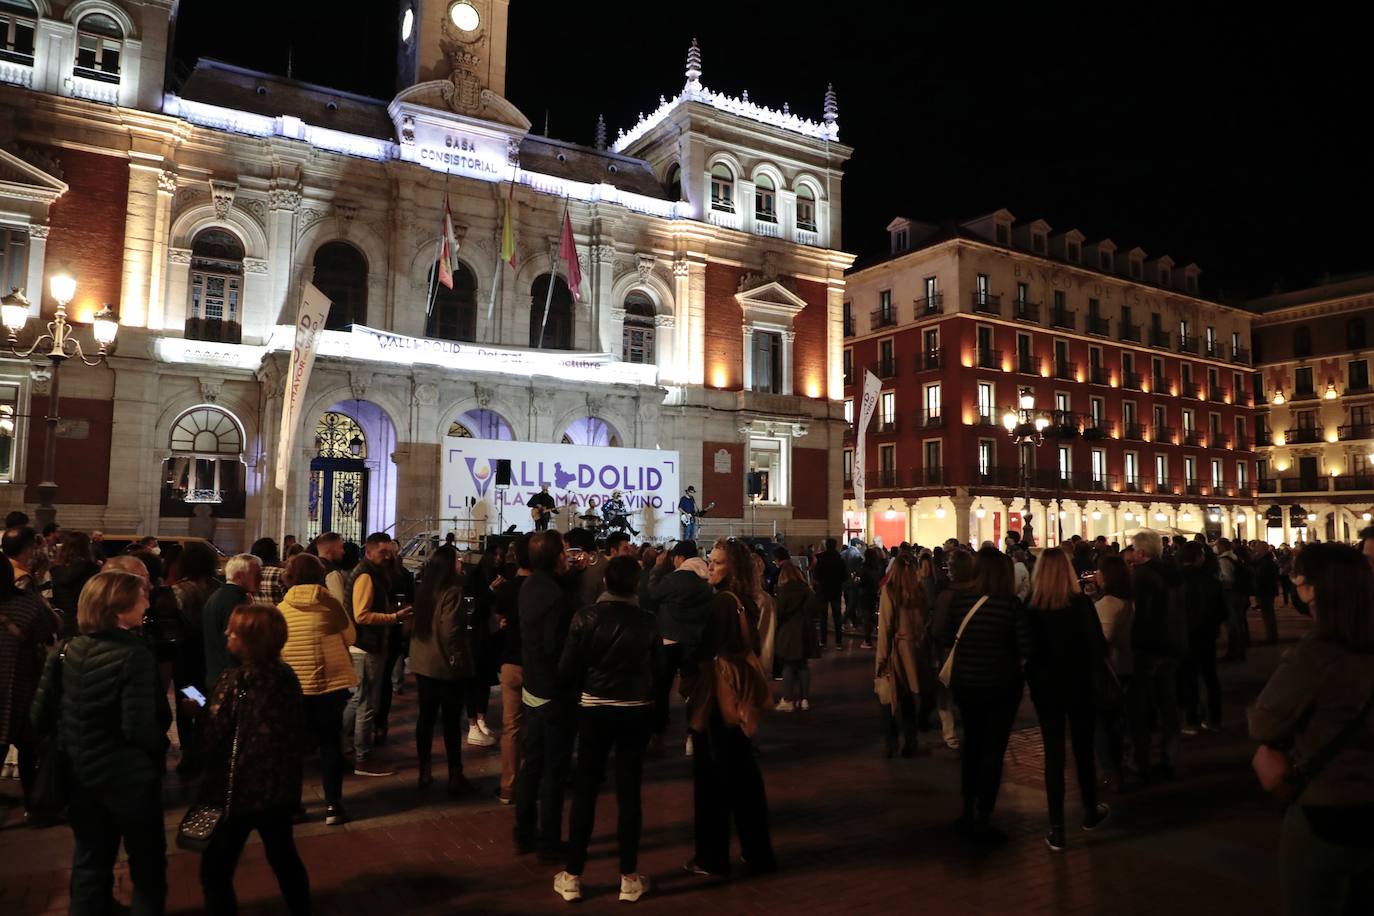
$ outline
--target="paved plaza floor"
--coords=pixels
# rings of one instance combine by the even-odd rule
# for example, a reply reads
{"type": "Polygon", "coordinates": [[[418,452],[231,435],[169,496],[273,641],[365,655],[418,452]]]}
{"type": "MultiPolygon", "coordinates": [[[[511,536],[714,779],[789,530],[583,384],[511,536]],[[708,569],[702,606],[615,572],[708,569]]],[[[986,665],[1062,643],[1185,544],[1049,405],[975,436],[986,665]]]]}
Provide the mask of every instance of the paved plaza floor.
{"type": "MultiPolygon", "coordinates": [[[[929,732],[916,759],[883,759],[871,682],[873,654],[855,644],[814,663],[812,711],[767,716],[759,739],[780,873],[761,878],[707,884],[681,870],[692,853],[691,769],[678,740],[667,757],[647,763],[644,790],[644,833],[640,867],[653,881],[651,893],[634,906],[647,912],[1001,914],[1267,914],[1277,912],[1276,858],[1280,810],[1255,787],[1241,709],[1256,695],[1282,647],[1257,647],[1246,664],[1222,666],[1227,720],[1222,734],[1186,738],[1177,781],[1124,795],[1105,795],[1115,812],[1108,826],[1090,835],[1075,829],[1076,799],[1071,787],[1069,849],[1053,855],[1041,841],[1046,824],[1040,740],[1029,701],[1024,702],[1011,745],[997,820],[1012,840],[991,852],[971,849],[947,828],[959,811],[958,760],[929,732]]],[[[346,778],[345,794],[352,822],[342,827],[326,827],[317,773],[308,764],[305,790],[311,818],[296,831],[319,913],[540,913],[569,908],[551,890],[556,867],[512,856],[512,810],[494,802],[499,762],[496,749],[464,748],[464,767],[480,793],[459,803],[415,790],[414,689],[396,698],[390,742],[379,759],[399,772],[389,779],[346,778]]],[[[0,913],[10,916],[66,911],[71,849],[68,828],[29,829],[13,810],[0,832],[0,913]]],[[[618,909],[614,792],[602,792],[590,861],[584,875],[584,911],[618,909]]],[[[170,839],[184,807],[175,775],[168,778],[170,912],[199,913],[198,856],[176,850],[170,839]]],[[[243,913],[279,913],[276,884],[255,838],[243,855],[236,882],[243,913]]],[[[1283,619],[1284,640],[1297,639],[1307,622],[1291,614],[1283,619]]],[[[127,873],[122,863],[116,871],[116,893],[128,901],[127,873]]],[[[442,741],[436,736],[436,771],[442,773],[442,741]]],[[[4,781],[0,794],[17,795],[17,782],[4,781]]],[[[675,710],[674,735],[681,735],[681,710],[675,710]]]]}

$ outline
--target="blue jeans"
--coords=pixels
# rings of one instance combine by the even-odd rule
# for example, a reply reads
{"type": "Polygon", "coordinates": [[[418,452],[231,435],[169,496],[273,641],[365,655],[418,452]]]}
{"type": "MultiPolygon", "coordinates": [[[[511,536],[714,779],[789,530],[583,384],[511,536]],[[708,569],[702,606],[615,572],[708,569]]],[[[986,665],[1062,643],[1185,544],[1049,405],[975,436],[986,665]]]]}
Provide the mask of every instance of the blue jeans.
{"type": "Polygon", "coordinates": [[[88,790],[77,786],[73,791],[68,817],[75,839],[70,887],[70,913],[81,916],[110,912],[112,898],[113,872],[121,840],[127,854],[130,879],[133,886],[131,913],[141,916],[164,913],[167,888],[165,836],[161,800],[161,779],[157,778],[140,787],[115,791],[88,790]]]}
{"type": "Polygon", "coordinates": [[[386,669],[387,654],[383,651],[372,653],[349,653],[359,682],[350,689],[350,695],[343,719],[343,734],[353,736],[356,763],[362,763],[366,761],[373,747],[377,712],[380,704],[383,685],[389,675],[386,669]]]}
{"type": "Polygon", "coordinates": [[[691,540],[695,542],[699,525],[697,519],[693,519],[689,521],[684,520],[682,523],[683,535],[683,540],[691,540]]]}
{"type": "Polygon", "coordinates": [[[524,705],[523,754],[516,781],[515,794],[516,820],[514,835],[517,846],[525,850],[535,846],[544,851],[557,851],[561,840],[562,810],[574,736],[576,707],[563,699],[555,699],[541,706],[524,705]]]}

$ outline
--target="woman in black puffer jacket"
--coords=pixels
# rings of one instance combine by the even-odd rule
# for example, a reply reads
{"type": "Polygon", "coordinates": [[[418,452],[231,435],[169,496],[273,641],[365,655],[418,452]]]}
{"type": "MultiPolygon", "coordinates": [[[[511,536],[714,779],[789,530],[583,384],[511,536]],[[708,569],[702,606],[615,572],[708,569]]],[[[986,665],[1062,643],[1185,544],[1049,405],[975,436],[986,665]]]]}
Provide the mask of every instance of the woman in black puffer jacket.
{"type": "Polygon", "coordinates": [[[97,913],[112,910],[113,869],[121,840],[126,850],[133,893],[133,914],[162,914],[166,895],[166,861],[161,791],[168,722],[159,721],[156,666],[151,652],[136,631],[148,606],[148,587],[142,578],[120,570],[98,573],[84,586],[78,604],[78,623],[81,633],[67,644],[65,655],[52,654],[47,662],[32,711],[33,727],[59,729],[71,775],[69,819],[75,839],[70,887],[71,913],[97,913]]]}

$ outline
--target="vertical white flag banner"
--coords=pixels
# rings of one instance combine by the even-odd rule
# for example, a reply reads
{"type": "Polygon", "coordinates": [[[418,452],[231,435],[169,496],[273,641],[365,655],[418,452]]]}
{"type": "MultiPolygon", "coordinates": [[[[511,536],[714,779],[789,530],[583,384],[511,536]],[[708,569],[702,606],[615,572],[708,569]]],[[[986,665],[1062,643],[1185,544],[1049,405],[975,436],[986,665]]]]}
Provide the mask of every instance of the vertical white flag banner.
{"type": "Polygon", "coordinates": [[[320,337],[325,327],[332,301],[311,283],[307,283],[298,309],[294,341],[283,400],[275,481],[276,487],[284,492],[287,485],[295,438],[300,424],[303,405],[320,337]]]}
{"type": "Polygon", "coordinates": [[[856,440],[854,462],[852,473],[857,512],[862,519],[865,506],[865,473],[866,431],[874,413],[881,387],[881,380],[869,370],[865,370],[861,405],[856,440]]]}

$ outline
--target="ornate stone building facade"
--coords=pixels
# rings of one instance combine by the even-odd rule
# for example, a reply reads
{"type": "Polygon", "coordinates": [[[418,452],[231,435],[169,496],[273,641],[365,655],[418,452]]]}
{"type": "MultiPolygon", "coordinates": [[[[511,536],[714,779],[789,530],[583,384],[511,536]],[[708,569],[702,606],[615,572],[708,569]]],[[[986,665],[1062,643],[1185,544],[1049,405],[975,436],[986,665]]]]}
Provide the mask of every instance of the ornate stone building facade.
{"type": "MultiPolygon", "coordinates": [[[[78,278],[70,312],[80,322],[111,302],[122,327],[107,367],[66,371],[58,449],[61,520],[116,532],[208,533],[226,550],[284,528],[304,536],[322,528],[425,530],[440,517],[440,453],[456,436],[680,450],[682,482],[718,505],[705,533],[781,531],[796,541],[839,530],[843,273],[853,259],[840,250],[840,181],[850,149],[841,144],[833,92],[816,121],[706,89],[694,42],[681,91],[608,144],[603,123],[592,147],[542,137],[505,97],[507,0],[401,0],[398,94],[390,103],[203,60],[180,85],[163,86],[171,3],[164,0],[28,0],[0,6],[9,41],[0,56],[0,210],[5,284],[27,288],[34,305],[27,337],[54,308],[45,280],[61,268],[78,278]],[[310,385],[302,430],[285,494],[271,485],[295,306],[312,280],[334,303],[310,385]],[[452,291],[435,283],[436,244],[447,198],[460,247],[452,291]],[[565,209],[574,229],[582,283],[573,291],[557,248],[565,209]],[[767,483],[757,505],[746,510],[745,471],[754,467],[767,483]],[[501,258],[503,216],[508,210],[516,244],[513,266],[501,258]]],[[[3,360],[0,364],[0,492],[9,506],[34,503],[46,398],[29,364],[3,360]]]]}

